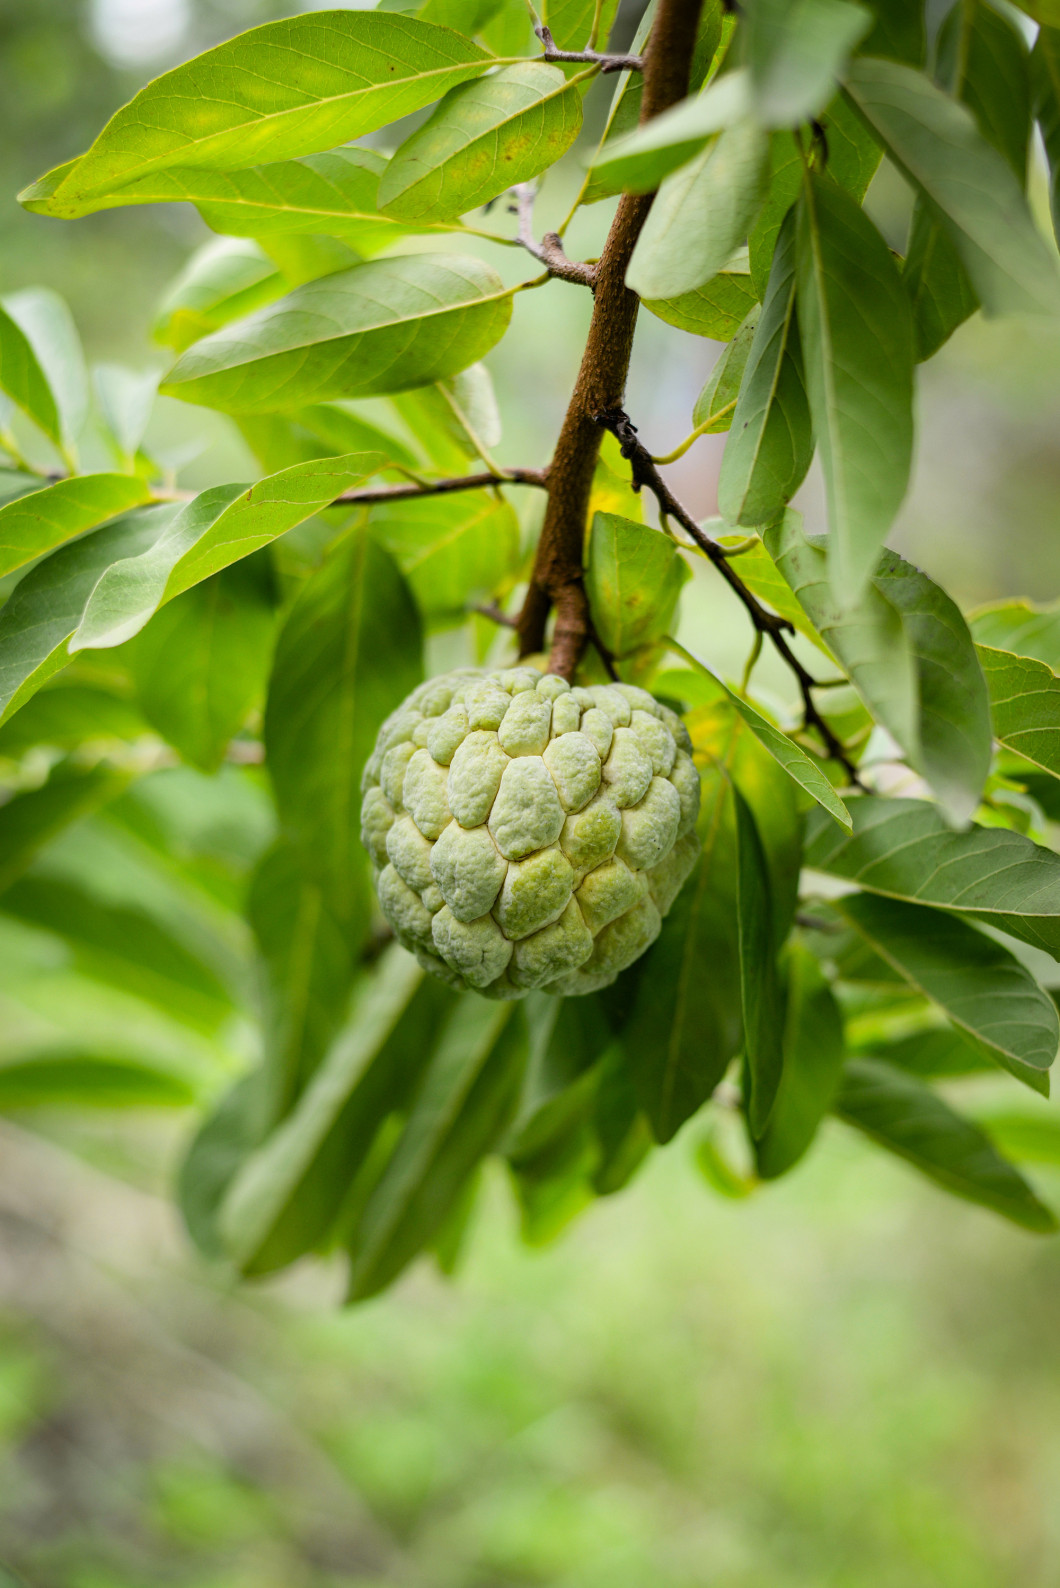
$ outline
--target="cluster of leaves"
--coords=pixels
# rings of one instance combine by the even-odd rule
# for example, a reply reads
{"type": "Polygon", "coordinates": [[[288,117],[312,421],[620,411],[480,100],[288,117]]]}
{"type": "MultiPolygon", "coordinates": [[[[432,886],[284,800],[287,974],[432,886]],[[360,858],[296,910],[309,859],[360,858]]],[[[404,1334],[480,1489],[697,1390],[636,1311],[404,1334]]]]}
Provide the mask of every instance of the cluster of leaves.
{"type": "Polygon", "coordinates": [[[1060,612],[1011,601],[966,619],[945,591],[882,544],[906,488],[912,451],[914,370],[971,314],[1060,310],[1060,274],[1024,198],[1033,115],[1060,170],[1060,19],[1040,0],[1033,52],[1009,12],[958,0],[929,51],[921,0],[745,0],[737,15],[705,0],[688,99],[637,128],[641,76],[624,70],[577,202],[656,191],[626,279],[662,320],[727,344],[693,414],[694,434],[729,430],[714,533],[735,557],[744,590],[789,626],[832,686],[816,705],[858,782],[772,699],[727,685],[670,638],[692,546],[649,526],[611,443],[598,466],[584,579],[602,655],[684,712],[703,779],[702,857],[651,951],[606,994],[499,1006],[434,982],[382,935],[357,834],[360,774],[382,720],[422,678],[423,634],[441,632],[463,661],[500,660],[507,644],[474,603],[511,604],[529,570],[532,518],[516,516],[485,356],[506,332],[514,295],[549,275],[506,286],[480,246],[519,247],[506,215],[461,218],[553,165],[575,144],[615,0],[551,0],[544,13],[546,60],[521,0],[385,1],[378,11],[317,12],[257,28],[148,84],[87,150],[21,195],[28,209],[65,218],[119,205],[190,201],[217,234],[167,294],[157,334],[178,355],[161,391],[232,417],[265,476],[184,494],[144,443],[156,382],[107,366],[88,378],[70,316],[51,294],[27,290],[0,302],[0,389],[4,393],[0,585],[0,932],[13,944],[0,994],[18,1014],[3,1042],[0,1103],[208,1101],[220,1075],[246,1070],[201,1128],[182,1175],[184,1215],[202,1248],[261,1274],[311,1251],[348,1250],[356,1298],[381,1290],[423,1249],[454,1261],[486,1156],[507,1162],[529,1240],[547,1239],[589,1200],[624,1187],[649,1151],[714,1098],[699,1152],[708,1179],[733,1195],[787,1172],[831,1112],[956,1192],[1037,1231],[1056,1223],[1015,1164],[1060,1156],[1052,1120],[1007,1106],[976,1123],[928,1083],[1002,1069],[1043,1096],[1060,1035],[1055,1002],[1032,972],[1060,952],[1060,612]],[[897,261],[861,204],[881,159],[895,165],[915,194],[906,259],[897,261]],[[829,536],[807,537],[790,503],[817,446],[827,485],[829,536]],[[390,157],[353,141],[434,104],[390,157]],[[744,1121],[742,1162],[714,1134],[725,1117],[744,1121]],[[438,491],[473,466],[487,486],[438,491]]]}

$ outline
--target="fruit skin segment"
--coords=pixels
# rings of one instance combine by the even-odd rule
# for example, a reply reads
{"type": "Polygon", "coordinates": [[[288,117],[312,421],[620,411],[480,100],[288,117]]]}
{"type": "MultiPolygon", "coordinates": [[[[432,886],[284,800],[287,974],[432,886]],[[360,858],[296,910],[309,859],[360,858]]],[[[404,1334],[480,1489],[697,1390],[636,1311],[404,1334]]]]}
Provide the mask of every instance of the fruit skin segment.
{"type": "Polygon", "coordinates": [[[362,780],[362,841],[372,859],[380,907],[401,943],[429,970],[452,985],[498,999],[517,999],[538,988],[560,995],[587,994],[608,985],[651,945],[700,852],[695,830],[701,792],[688,734],[678,715],[640,688],[624,684],[572,688],[564,679],[524,666],[493,672],[467,668],[442,675],[417,688],[382,727],[362,780]]]}

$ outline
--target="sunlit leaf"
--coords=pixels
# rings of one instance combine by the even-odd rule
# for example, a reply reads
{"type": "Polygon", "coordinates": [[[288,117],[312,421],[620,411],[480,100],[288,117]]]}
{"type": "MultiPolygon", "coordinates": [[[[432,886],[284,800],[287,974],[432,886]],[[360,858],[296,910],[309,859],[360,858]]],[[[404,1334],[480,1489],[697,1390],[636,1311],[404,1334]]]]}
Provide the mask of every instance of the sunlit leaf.
{"type": "Polygon", "coordinates": [[[153,492],[143,480],[128,475],[104,473],[76,476],[60,480],[0,506],[0,575],[6,574],[87,531],[151,500],[153,492]]]}
{"type": "Polygon", "coordinates": [[[586,587],[597,633],[611,654],[621,657],[664,634],[672,621],[681,589],[690,571],[671,540],[659,532],[611,513],[595,513],[590,531],[586,575],[586,587]]]}

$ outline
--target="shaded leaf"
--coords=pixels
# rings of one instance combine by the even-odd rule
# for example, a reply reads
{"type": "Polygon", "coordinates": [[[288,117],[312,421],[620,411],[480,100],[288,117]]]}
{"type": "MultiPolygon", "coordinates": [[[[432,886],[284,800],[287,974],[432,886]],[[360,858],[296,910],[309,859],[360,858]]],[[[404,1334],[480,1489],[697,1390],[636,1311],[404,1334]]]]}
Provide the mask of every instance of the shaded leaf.
{"type": "Polygon", "coordinates": [[[208,1115],[192,1140],[180,1166],[177,1184],[177,1202],[189,1234],[198,1249],[209,1259],[222,1259],[228,1255],[218,1227],[218,1214],[227,1190],[239,1168],[261,1137],[263,1126],[263,1112],[260,1106],[260,1071],[240,1079],[223,1097],[213,1112],[208,1115]]]}
{"type": "Polygon", "coordinates": [[[145,175],[175,167],[238,170],[268,160],[292,158],[353,140],[430,103],[456,84],[485,70],[491,59],[484,50],[458,34],[415,19],[378,13],[333,9],[266,24],[231,39],[155,79],[113,116],[86,154],[49,173],[19,196],[23,205],[40,213],[70,217],[90,213],[116,192],[145,175]]]}
{"type": "Polygon", "coordinates": [[[620,657],[664,635],[673,618],[681,588],[689,576],[689,569],[668,536],[614,514],[596,512],[590,531],[586,575],[586,588],[596,631],[611,654],[620,657]]]}
{"type": "Polygon", "coordinates": [[[128,775],[104,766],[89,768],[60,763],[39,788],[15,794],[0,807],[0,894],[26,870],[42,847],[73,822],[115,797],[128,782],[128,775]]]}
{"type": "Polygon", "coordinates": [[[760,313],[757,302],[718,359],[693,408],[693,425],[708,434],[723,433],[730,429],[760,313]]]}
{"type": "Polygon", "coordinates": [[[605,143],[593,161],[593,174],[604,180],[612,191],[653,191],[669,176],[701,153],[708,139],[748,118],[751,108],[750,82],[746,72],[734,71],[715,79],[700,95],[686,98],[627,135],[605,143]]]}
{"type": "Polygon", "coordinates": [[[938,1096],[906,1075],[874,1060],[860,1059],[847,1062],[835,1111],[841,1119],[866,1133],[879,1145],[904,1158],[947,1191],[992,1209],[1029,1230],[1048,1234],[1057,1227],[1054,1214],[1041,1203],[1017,1171],[999,1155],[982,1129],[949,1108],[938,1096]]]}
{"type": "Polygon", "coordinates": [[[68,305],[55,291],[41,287],[30,287],[4,297],[3,308],[15,320],[32,347],[53,396],[58,417],[58,445],[69,457],[85,425],[89,400],[88,376],[81,342],[68,305]]]}
{"type": "Polygon", "coordinates": [[[405,575],[425,618],[441,624],[464,620],[470,600],[488,595],[517,570],[520,553],[519,523],[510,504],[492,494],[475,492],[464,495],[401,501],[372,508],[369,521],[372,535],[389,552],[405,575]]]}
{"type": "Polygon", "coordinates": [[[842,605],[849,606],[859,598],[873,573],[880,547],[907,489],[912,457],[912,336],[910,308],[887,245],[858,204],[830,181],[811,175],[806,181],[796,214],[797,302],[810,408],[825,477],[830,535],[828,544],[829,578],[842,605]]]}
{"type": "Polygon", "coordinates": [[[0,389],[58,446],[61,442],[59,414],[54,395],[36,353],[22,329],[4,304],[0,301],[0,389]]]}
{"type": "Polygon", "coordinates": [[[185,1107],[197,1100],[194,1089],[185,1078],[153,1066],[78,1048],[45,1049],[24,1060],[0,1062],[0,1109],[15,1110],[40,1107],[103,1108],[130,1108],[185,1107]]]}
{"type": "Polygon", "coordinates": [[[906,1072],[925,1078],[959,1076],[991,1070],[994,1064],[986,1051],[967,1039],[961,1031],[948,1025],[919,1031],[884,1044],[873,1044],[865,1056],[878,1059],[906,1072]]]}
{"type": "Polygon", "coordinates": [[[283,296],[289,286],[282,272],[254,240],[225,238],[215,240],[197,250],[163,296],[153,327],[154,339],[180,353],[200,339],[283,296]]]}
{"type": "Polygon", "coordinates": [[[923,64],[926,52],[925,0],[871,0],[870,7],[873,13],[873,27],[861,44],[860,53],[898,60],[915,67],[923,64]]]}
{"type": "Polygon", "coordinates": [[[764,125],[772,127],[794,127],[812,118],[824,108],[834,92],[834,81],[853,49],[872,26],[872,15],[865,7],[845,0],[754,0],[748,6],[746,56],[750,71],[755,112],[764,125]]]}
{"type": "Polygon", "coordinates": [[[750,272],[746,250],[740,250],[726,264],[725,268],[695,290],[669,299],[645,300],[644,307],[665,322],[696,335],[727,342],[731,341],[759,301],[750,272]]]}
{"type": "Polygon", "coordinates": [[[448,377],[474,363],[502,337],[511,316],[511,294],[491,267],[477,260],[459,255],[414,254],[370,262],[299,286],[274,306],[198,342],[183,355],[162,385],[163,394],[237,413],[275,411],[337,397],[345,398],[400,391],[448,377]]]}
{"type": "Polygon", "coordinates": [[[109,740],[134,740],[148,732],[147,725],[134,703],[103,688],[77,684],[42,689],[0,729],[0,757],[17,758],[37,744],[68,751],[84,745],[105,744],[109,740]]]}
{"type": "Polygon", "coordinates": [[[747,1115],[752,1136],[757,1139],[763,1135],[772,1113],[780,1082],[783,1057],[784,1001],[778,978],[774,944],[775,932],[769,874],[754,816],[737,788],[734,793],[738,858],[737,871],[737,912],[745,1059],[748,1081],[747,1115]]]}
{"type": "Polygon", "coordinates": [[[786,978],[781,1077],[771,1118],[755,1149],[758,1174],[764,1179],[773,1179],[787,1172],[808,1151],[822,1119],[832,1106],[839,1083],[844,1052],[843,1025],[840,1008],[813,954],[797,940],[791,944],[785,961],[786,978]]]}
{"type": "Polygon", "coordinates": [[[1041,131],[1049,169],[1050,208],[1055,236],[1060,226],[1060,2],[1056,6],[1056,25],[1041,26],[1031,56],[1030,64],[1034,114],[1041,131]]]}

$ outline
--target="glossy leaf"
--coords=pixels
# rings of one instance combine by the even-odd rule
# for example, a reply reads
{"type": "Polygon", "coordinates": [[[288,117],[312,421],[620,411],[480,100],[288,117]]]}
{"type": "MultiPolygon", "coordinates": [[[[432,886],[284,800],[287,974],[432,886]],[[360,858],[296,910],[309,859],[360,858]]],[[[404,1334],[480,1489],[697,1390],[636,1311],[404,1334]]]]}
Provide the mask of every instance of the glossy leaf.
{"type": "Polygon", "coordinates": [[[557,162],[581,131],[582,99],[578,87],[568,83],[562,71],[537,61],[501,67],[495,73],[452,89],[430,117],[397,150],[383,172],[378,191],[379,208],[400,220],[451,220],[491,200],[511,186],[534,177],[557,162]]]}
{"type": "Polygon", "coordinates": [[[595,513],[589,536],[586,584],[594,625],[606,648],[617,657],[627,656],[638,647],[661,637],[670,625],[682,587],[690,573],[671,540],[659,532],[611,513],[595,513]]]}
{"type": "Polygon", "coordinates": [[[176,167],[237,171],[261,162],[296,157],[351,141],[432,102],[456,84],[483,71],[490,63],[488,53],[460,35],[411,18],[376,12],[337,10],[312,13],[257,27],[156,78],[116,113],[84,156],[49,173],[19,196],[23,205],[40,213],[70,217],[90,213],[116,192],[143,176],[176,167]]]}
{"type": "Polygon", "coordinates": [[[718,496],[720,510],[732,524],[751,525],[772,522],[803,481],[813,456],[813,433],[795,310],[795,220],[791,213],[779,235],[762,311],[757,323],[721,467],[718,496]]]}
{"type": "Polygon", "coordinates": [[[825,477],[829,528],[829,578],[843,607],[852,605],[863,592],[873,572],[881,545],[907,489],[912,457],[912,331],[909,305],[886,243],[857,203],[827,179],[809,176],[798,205],[796,223],[796,294],[810,408],[825,477]]]}
{"type": "Polygon", "coordinates": [[[764,188],[769,149],[768,135],[752,119],[737,122],[710,144],[686,166],[666,178],[656,196],[638,240],[627,271],[627,285],[645,299],[669,299],[695,290],[721,271],[734,252],[744,241],[764,188]]]}
{"type": "Polygon", "coordinates": [[[904,174],[924,194],[947,225],[986,314],[1015,312],[1054,314],[1060,309],[1060,276],[1042,237],[1037,231],[1018,182],[1007,163],[979,132],[971,112],[934,86],[926,77],[896,62],[862,58],[851,63],[845,85],[855,105],[904,174]]]}
{"type": "Polygon", "coordinates": [[[862,894],[842,898],[835,906],[845,921],[853,926],[870,948],[919,992],[931,999],[968,1037],[1024,1083],[1048,1096],[1048,1073],[1060,1043],[1060,1023],[1055,1005],[1011,952],[964,921],[902,901],[862,894]]]}
{"type": "Polygon", "coordinates": [[[126,653],[139,705],[148,723],[191,764],[209,773],[217,770],[233,737],[244,724],[251,709],[263,699],[275,621],[273,607],[260,569],[244,563],[227,569],[179,596],[138,635],[126,653]]]}
{"type": "Polygon", "coordinates": [[[758,306],[758,298],[750,272],[746,250],[740,250],[726,264],[725,268],[697,289],[670,299],[645,300],[644,307],[663,321],[693,334],[725,342],[731,341],[752,310],[758,306]]]}
{"type": "Polygon", "coordinates": [[[776,1099],[783,1061],[784,1000],[779,981],[774,946],[775,931],[769,876],[762,844],[752,812],[737,788],[734,792],[738,859],[737,868],[737,913],[745,1060],[749,1086],[747,1113],[752,1137],[759,1140],[767,1127],[776,1099]]]}
{"type": "Polygon", "coordinates": [[[755,112],[764,125],[772,127],[795,127],[819,114],[833,95],[834,83],[850,53],[872,25],[872,15],[865,7],[846,0],[754,0],[747,7],[747,61],[750,69],[755,112]]]}
{"type": "Polygon", "coordinates": [[[953,601],[921,572],[889,550],[881,557],[873,583],[857,606],[845,611],[836,604],[826,581],[826,557],[821,544],[804,538],[794,513],[765,533],[768,549],[818,631],[842,663],[866,705],[900,745],[910,765],[925,775],[955,822],[966,821],[977,806],[989,766],[991,749],[988,698],[982,672],[965,621],[953,601]]]}
{"type": "Polygon", "coordinates": [[[837,1001],[813,954],[797,940],[790,946],[785,963],[786,977],[781,1076],[772,1115],[755,1148],[758,1175],[768,1180],[786,1173],[809,1149],[821,1121],[831,1108],[838,1088],[844,1053],[843,1022],[837,1001]]]}
{"type": "Polygon", "coordinates": [[[128,475],[104,473],[78,476],[60,480],[0,506],[0,577],[85,532],[151,500],[153,492],[144,481],[128,475]]]}
{"type": "Polygon", "coordinates": [[[370,1198],[354,1235],[349,1293],[351,1301],[373,1295],[394,1279],[437,1233],[475,1166],[497,1141],[514,1113],[527,1052],[521,1016],[508,1006],[472,997],[462,999],[445,1024],[419,1093],[391,1159],[370,1198]]]}
{"type": "Polygon", "coordinates": [[[847,801],[854,823],[853,837],[845,838],[831,822],[811,815],[805,864],[882,895],[932,906],[972,917],[1060,958],[1060,857],[1010,829],[972,827],[966,832],[952,832],[937,809],[925,801],[860,797],[847,801]]]}
{"type": "Polygon", "coordinates": [[[517,571],[520,553],[519,523],[509,503],[483,491],[459,495],[398,502],[371,509],[371,534],[392,556],[405,575],[426,619],[441,624],[464,621],[470,601],[487,597],[517,571]]]}
{"type": "Polygon", "coordinates": [[[147,550],[106,567],[91,592],[69,647],[71,653],[117,645],[137,634],[164,603],[275,539],[384,467],[388,460],[378,453],[357,453],[293,466],[250,487],[242,485],[219,486],[200,493],[171,519],[162,535],[147,550]]]}
{"type": "Polygon", "coordinates": [[[477,260],[456,255],[415,254],[375,261],[302,285],[273,307],[202,340],[184,354],[163,384],[162,393],[236,413],[273,411],[325,400],[400,391],[452,376],[476,361],[502,337],[511,316],[511,297],[492,268],[477,260]]]}
{"type": "Polygon", "coordinates": [[[265,716],[267,760],[282,824],[299,845],[307,871],[324,884],[330,904],[355,942],[363,942],[369,928],[371,895],[367,858],[359,838],[360,776],[384,718],[401,703],[421,677],[419,619],[404,579],[386,552],[363,530],[343,542],[299,591],[277,640],[265,716]]]}
{"type": "Polygon", "coordinates": [[[988,1137],[977,1125],[957,1114],[939,1096],[906,1075],[874,1060],[860,1059],[847,1063],[835,1112],[842,1119],[865,1133],[880,1146],[903,1157],[940,1186],[954,1194],[998,1212],[1022,1227],[1046,1234],[1056,1229],[1056,1218],[1011,1165],[997,1153],[988,1137]]]}

